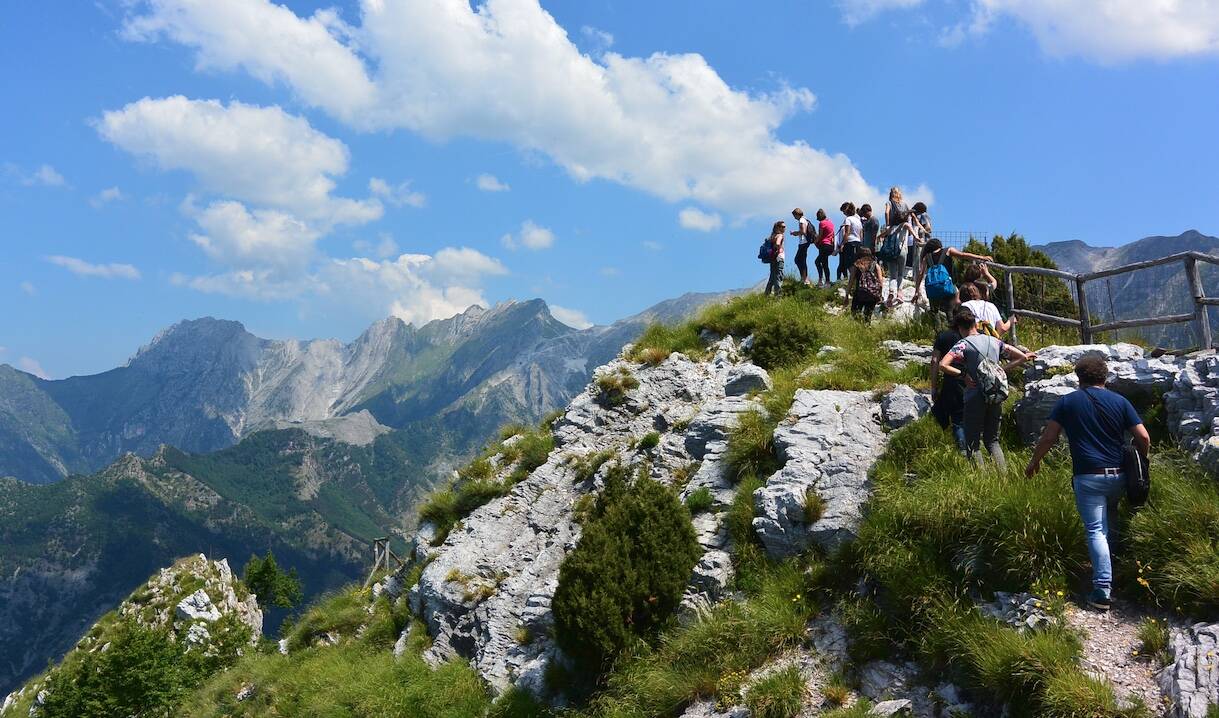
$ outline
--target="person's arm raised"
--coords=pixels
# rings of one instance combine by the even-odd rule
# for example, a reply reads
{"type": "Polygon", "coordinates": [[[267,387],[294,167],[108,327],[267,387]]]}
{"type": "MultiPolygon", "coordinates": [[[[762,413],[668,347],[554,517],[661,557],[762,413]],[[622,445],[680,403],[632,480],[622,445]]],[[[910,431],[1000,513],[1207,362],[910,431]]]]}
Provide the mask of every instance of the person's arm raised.
{"type": "Polygon", "coordinates": [[[949,247],[945,250],[950,257],[961,257],[981,262],[992,262],[994,257],[962,251],[953,247],[949,247]]]}

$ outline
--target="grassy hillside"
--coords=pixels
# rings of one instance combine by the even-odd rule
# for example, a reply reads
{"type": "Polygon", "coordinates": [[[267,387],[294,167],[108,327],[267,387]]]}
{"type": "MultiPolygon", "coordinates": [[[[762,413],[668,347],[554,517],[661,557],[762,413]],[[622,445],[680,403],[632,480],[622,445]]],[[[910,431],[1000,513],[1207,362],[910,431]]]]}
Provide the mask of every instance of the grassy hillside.
{"type": "MultiPolygon", "coordinates": [[[[850,665],[826,684],[824,714],[838,718],[865,714],[866,701],[834,707],[851,700],[857,668],[875,657],[912,659],[930,676],[955,681],[986,716],[1007,706],[1012,716],[1131,718],[1154,715],[1150,706],[1119,704],[1110,687],[1083,670],[1080,636],[1064,625],[1023,633],[984,616],[976,606],[997,591],[1033,591],[1055,615],[1088,584],[1087,556],[1071,493],[1069,460],[1062,446],[1050,455],[1036,479],[1022,477],[1029,454],[1008,426],[1003,435],[1010,469],[977,468],[959,455],[947,434],[926,417],[895,433],[873,471],[874,492],[856,541],[829,555],[816,550],[780,563],[767,559],[754,535],[752,492],[775,467],[772,432],[787,414],[798,387],[882,391],[899,382],[925,386],[926,366],[893,369],[879,343],[887,338],[930,343],[932,326],[879,321],[869,326],[826,310],[827,292],[789,285],[779,300],[750,295],[707,309],[687,325],[652,327],[632,349],[636,361],[659,363],[673,350],[704,357],[699,330],[754,336],[753,359],[770,370],[775,386],[757,397],[764,410],[744,417],[729,440],[728,457],[739,488],[729,515],[737,595],[684,626],[671,621],[618,654],[607,674],[563,714],[579,718],[673,716],[698,699],[750,706],[755,716],[793,718],[805,698],[798,676],[789,670],[752,684],[746,678],[754,670],[807,644],[810,620],[833,615],[849,631],[850,665]]],[[[406,654],[395,659],[389,647],[413,620],[403,599],[391,602],[352,587],[317,602],[288,630],[289,656],[266,652],[245,656],[182,700],[181,711],[192,716],[335,715],[532,716],[546,711],[518,693],[493,702],[471,669],[457,662],[430,669],[420,656],[428,641],[418,622],[411,626],[406,654]]],[[[1161,615],[1215,620],[1219,609],[1219,487],[1195,465],[1167,445],[1153,450],[1157,480],[1150,504],[1135,515],[1123,509],[1118,530],[1116,591],[1121,598],[1161,615]]],[[[426,504],[452,522],[504,487],[487,485],[481,457],[461,472],[462,479],[426,504]]],[[[1025,323],[1021,337],[1033,347],[1063,339],[1050,331],[1025,323]]],[[[556,693],[581,682],[557,670],[548,680],[556,693]]]]}

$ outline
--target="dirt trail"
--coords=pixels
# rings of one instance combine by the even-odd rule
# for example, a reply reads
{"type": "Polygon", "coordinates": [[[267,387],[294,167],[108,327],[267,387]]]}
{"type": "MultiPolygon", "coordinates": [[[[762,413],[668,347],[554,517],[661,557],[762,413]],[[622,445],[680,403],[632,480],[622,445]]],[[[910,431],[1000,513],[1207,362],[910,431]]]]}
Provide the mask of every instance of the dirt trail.
{"type": "Polygon", "coordinates": [[[1118,698],[1124,702],[1137,698],[1141,699],[1154,715],[1163,715],[1165,707],[1155,675],[1159,668],[1154,658],[1137,655],[1141,643],[1137,635],[1138,628],[1145,618],[1155,616],[1132,604],[1116,601],[1108,614],[1070,605],[1066,609],[1066,623],[1084,636],[1082,664],[1085,670],[1105,676],[1112,685],[1118,698]]]}

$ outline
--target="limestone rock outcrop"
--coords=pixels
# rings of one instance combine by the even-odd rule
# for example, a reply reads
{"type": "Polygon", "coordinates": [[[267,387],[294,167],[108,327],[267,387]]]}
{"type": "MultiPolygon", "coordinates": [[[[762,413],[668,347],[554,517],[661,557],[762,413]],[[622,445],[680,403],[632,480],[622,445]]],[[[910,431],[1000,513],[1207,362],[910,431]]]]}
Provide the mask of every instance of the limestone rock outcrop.
{"type": "Polygon", "coordinates": [[[1162,670],[1159,677],[1162,693],[1172,701],[1174,718],[1207,718],[1212,707],[1219,704],[1219,624],[1198,623],[1184,630],[1174,630],[1170,647],[1174,661],[1162,670]]]}
{"type": "Polygon", "coordinates": [[[1145,403],[1157,399],[1173,388],[1178,375],[1186,363],[1185,359],[1170,356],[1147,358],[1140,347],[1131,344],[1119,343],[1112,345],[1095,344],[1091,345],[1061,346],[1055,345],[1039,350],[1037,358],[1025,369],[1024,396],[1017,402],[1015,410],[1018,429],[1023,440],[1031,444],[1037,440],[1054,406],[1060,398],[1078,389],[1078,381],[1072,370],[1076,361],[1086,354],[1097,354],[1108,360],[1109,370],[1108,388],[1119,393],[1137,403],[1145,403]]]}
{"type": "Polygon", "coordinates": [[[869,494],[868,471],[888,440],[881,425],[881,406],[869,392],[799,390],[796,395],[787,420],[776,429],[774,439],[776,450],[785,465],[754,493],[755,517],[752,525],[770,556],[780,558],[796,555],[815,543],[830,550],[853,536],[862,517],[861,509],[869,494]]]}
{"type": "Polygon", "coordinates": [[[770,382],[764,371],[741,362],[736,343],[728,336],[712,347],[713,361],[697,363],[676,352],[657,366],[638,365],[619,358],[601,371],[629,374],[639,382],[616,407],[600,402],[596,383],[574,399],[563,416],[554,423],[555,448],[545,462],[503,496],[479,508],[454,527],[442,545],[424,548],[432,558],[408,596],[413,610],[423,617],[434,642],[424,657],[434,662],[465,657],[497,693],[514,686],[541,694],[547,665],[562,658],[551,637],[551,603],[563,558],[574,548],[581,532],[575,510],[577,502],[600,489],[607,467],[615,460],[633,468],[649,465],[652,478],[674,486],[688,477],[687,492],[706,485],[717,499],[711,511],[696,516],[696,533],[706,552],[695,568],[686,598],[690,604],[713,601],[732,575],[725,532],[720,515],[732,501],[733,485],[724,475],[721,458],[731,428],[740,412],[756,408],[758,404],[740,395],[727,395],[765,386],[770,382]],[[633,439],[652,432],[660,433],[660,441],[651,451],[633,447],[633,439]],[[585,467],[597,455],[612,457],[587,477],[585,467]],[[521,634],[531,637],[525,644],[516,639],[521,634]]]}

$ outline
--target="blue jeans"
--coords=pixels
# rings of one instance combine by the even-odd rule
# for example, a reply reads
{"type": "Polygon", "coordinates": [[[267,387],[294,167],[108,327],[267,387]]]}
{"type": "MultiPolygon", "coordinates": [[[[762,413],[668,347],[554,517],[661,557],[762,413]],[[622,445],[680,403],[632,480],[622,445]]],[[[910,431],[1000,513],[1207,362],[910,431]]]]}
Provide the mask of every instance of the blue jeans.
{"type": "Polygon", "coordinates": [[[1112,579],[1112,566],[1109,541],[1111,536],[1110,519],[1115,516],[1119,499],[1125,492],[1125,474],[1113,476],[1101,474],[1082,474],[1074,476],[1073,485],[1077,509],[1084,525],[1093,571],[1093,587],[1109,597],[1112,579]]]}

